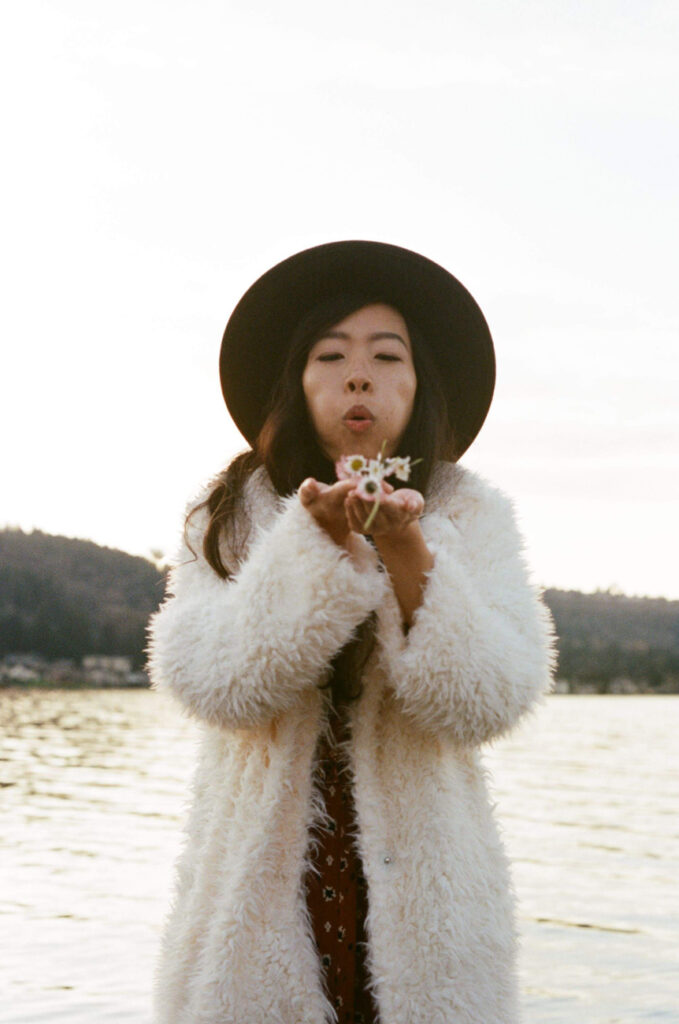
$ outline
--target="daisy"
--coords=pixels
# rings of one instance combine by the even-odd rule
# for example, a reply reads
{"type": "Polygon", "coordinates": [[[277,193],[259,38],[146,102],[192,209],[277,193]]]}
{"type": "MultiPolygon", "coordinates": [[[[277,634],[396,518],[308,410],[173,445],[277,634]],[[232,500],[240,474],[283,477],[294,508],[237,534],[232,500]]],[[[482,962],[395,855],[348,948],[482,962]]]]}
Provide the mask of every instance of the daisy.
{"type": "Polygon", "coordinates": [[[386,476],[394,475],[398,480],[405,481],[409,480],[411,469],[411,462],[410,457],[394,457],[386,461],[386,476]]]}
{"type": "Polygon", "coordinates": [[[381,478],[375,476],[371,475],[364,475],[359,478],[357,486],[357,492],[361,498],[368,500],[374,500],[379,494],[381,490],[381,478]]]}
{"type": "Polygon", "coordinates": [[[338,480],[349,479],[366,471],[368,467],[367,460],[361,455],[356,455],[342,456],[335,465],[336,472],[338,480]]]}

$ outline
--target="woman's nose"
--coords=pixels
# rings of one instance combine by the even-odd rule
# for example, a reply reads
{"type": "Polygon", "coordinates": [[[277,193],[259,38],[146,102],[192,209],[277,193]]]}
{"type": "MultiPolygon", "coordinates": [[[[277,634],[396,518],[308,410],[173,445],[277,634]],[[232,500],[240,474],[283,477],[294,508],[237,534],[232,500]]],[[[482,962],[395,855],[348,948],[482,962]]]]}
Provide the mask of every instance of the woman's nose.
{"type": "Polygon", "coordinates": [[[351,393],[362,392],[366,392],[371,389],[372,383],[368,374],[363,369],[357,368],[349,373],[346,380],[346,386],[351,393]]]}

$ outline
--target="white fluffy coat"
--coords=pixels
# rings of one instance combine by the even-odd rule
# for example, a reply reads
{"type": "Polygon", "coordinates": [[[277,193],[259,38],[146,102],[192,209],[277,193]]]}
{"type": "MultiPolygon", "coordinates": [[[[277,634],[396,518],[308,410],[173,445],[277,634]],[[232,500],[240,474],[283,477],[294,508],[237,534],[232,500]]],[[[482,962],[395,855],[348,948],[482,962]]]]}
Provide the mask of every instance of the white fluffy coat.
{"type": "Polygon", "coordinates": [[[254,524],[247,555],[239,566],[225,541],[224,556],[237,571],[226,583],[204,561],[199,547],[205,520],[197,516],[192,539],[198,559],[185,552],[171,575],[168,598],[151,622],[150,667],[154,686],[169,689],[205,726],[173,908],[166,926],[156,986],[156,1024],[326,1024],[336,1018],[323,992],[303,886],[310,825],[322,815],[314,788],[314,751],[325,721],[325,696],[318,686],[331,659],[373,609],[378,615],[377,645],[363,676],[364,692],[351,709],[352,734],[348,746],[357,813],[357,839],[369,888],[368,961],[382,1024],[514,1024],[518,1017],[512,894],[507,864],[488,798],[478,746],[508,731],[550,686],[551,626],[548,613],[529,583],[510,504],[502,494],[459,466],[439,465],[420,526],[436,561],[408,636],[404,636],[394,591],[367,540],[356,560],[336,546],[294,496],[278,500],[264,471],[258,469],[247,485],[247,517],[254,524]]]}

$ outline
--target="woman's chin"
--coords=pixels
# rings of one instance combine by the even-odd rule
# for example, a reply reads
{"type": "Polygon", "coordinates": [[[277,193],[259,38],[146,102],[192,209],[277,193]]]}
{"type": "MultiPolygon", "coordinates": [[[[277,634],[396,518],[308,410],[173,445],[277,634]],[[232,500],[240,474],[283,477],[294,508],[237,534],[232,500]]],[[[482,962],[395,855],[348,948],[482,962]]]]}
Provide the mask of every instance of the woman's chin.
{"type": "MultiPolygon", "coordinates": [[[[341,457],[355,455],[360,455],[367,459],[375,459],[382,452],[383,442],[374,440],[372,441],[366,438],[349,439],[342,447],[341,455],[338,455],[336,461],[341,457]]],[[[390,456],[391,448],[388,444],[384,454],[390,456]]]]}

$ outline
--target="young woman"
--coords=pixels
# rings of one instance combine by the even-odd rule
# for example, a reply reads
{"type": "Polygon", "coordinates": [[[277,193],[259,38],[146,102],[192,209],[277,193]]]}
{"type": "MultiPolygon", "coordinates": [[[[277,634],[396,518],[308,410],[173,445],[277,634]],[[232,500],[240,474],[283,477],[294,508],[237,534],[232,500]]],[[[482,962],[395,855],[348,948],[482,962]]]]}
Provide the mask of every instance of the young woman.
{"type": "Polygon", "coordinates": [[[550,618],[528,581],[510,505],[505,497],[456,462],[483,425],[495,384],[492,341],[480,309],[459,282],[440,266],[409,250],[374,242],[337,242],[307,250],[272,268],[248,290],[229,320],[221,348],[221,378],[227,408],[252,447],[233,461],[188,513],[185,546],[171,575],[168,597],[151,623],[150,666],[154,686],[169,689],[205,727],[173,910],[167,923],[156,989],[157,1024],[316,1024],[377,1021],[387,1024],[510,1024],[517,1019],[514,922],[508,868],[487,795],[479,747],[509,730],[550,686],[550,618]],[[368,530],[374,499],[361,498],[355,478],[337,480],[335,464],[344,455],[379,456],[411,457],[411,479],[385,486],[368,530]]]}

